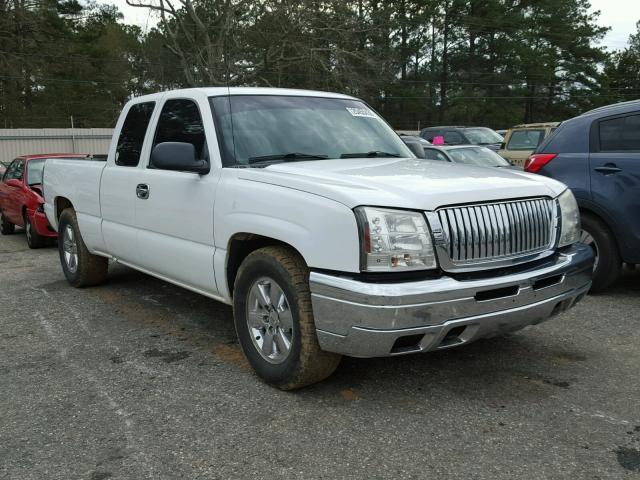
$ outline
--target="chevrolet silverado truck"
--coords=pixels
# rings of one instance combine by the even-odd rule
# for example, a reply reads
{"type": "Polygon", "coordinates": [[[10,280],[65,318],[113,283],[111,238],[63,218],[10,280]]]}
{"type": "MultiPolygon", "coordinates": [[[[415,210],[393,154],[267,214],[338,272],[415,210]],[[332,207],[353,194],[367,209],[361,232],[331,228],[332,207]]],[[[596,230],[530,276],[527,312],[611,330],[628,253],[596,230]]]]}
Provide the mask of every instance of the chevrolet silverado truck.
{"type": "Polygon", "coordinates": [[[254,370],[265,381],[282,389],[295,389],[324,379],[335,370],[342,356],[379,357],[446,349],[541,322],[579,302],[591,285],[593,251],[579,242],[579,213],[573,194],[561,182],[524,172],[457,165],[416,158],[389,125],[365,103],[350,96],[321,92],[258,88],[201,88],[166,92],[135,98],[127,103],[117,123],[106,163],[50,160],[44,170],[45,213],[59,235],[59,254],[63,272],[71,286],[80,287],[99,284],[107,279],[108,261],[114,261],[233,306],[234,320],[240,346],[254,370]]]}

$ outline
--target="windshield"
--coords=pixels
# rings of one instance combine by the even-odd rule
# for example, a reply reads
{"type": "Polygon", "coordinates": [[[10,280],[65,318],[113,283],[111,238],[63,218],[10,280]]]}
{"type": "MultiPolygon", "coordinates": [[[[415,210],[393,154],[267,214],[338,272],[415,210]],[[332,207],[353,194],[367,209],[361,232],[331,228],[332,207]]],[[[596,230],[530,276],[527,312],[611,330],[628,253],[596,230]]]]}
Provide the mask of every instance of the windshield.
{"type": "Polygon", "coordinates": [[[247,166],[286,161],[320,161],[324,159],[367,157],[397,157],[414,158],[413,154],[386,122],[362,102],[356,100],[299,96],[249,95],[234,95],[211,98],[222,147],[224,166],[247,166]]]}
{"type": "Polygon", "coordinates": [[[502,137],[494,131],[488,128],[469,128],[465,129],[464,133],[467,138],[471,143],[480,145],[485,144],[494,144],[503,142],[503,137],[502,137]]]}
{"type": "Polygon", "coordinates": [[[43,171],[45,163],[44,159],[39,160],[32,160],[27,163],[27,184],[31,185],[42,184],[43,171]]]}
{"type": "Polygon", "coordinates": [[[484,147],[466,147],[462,148],[451,149],[447,151],[449,155],[455,162],[469,165],[489,167],[505,167],[510,166],[510,163],[498,154],[484,147]]]}

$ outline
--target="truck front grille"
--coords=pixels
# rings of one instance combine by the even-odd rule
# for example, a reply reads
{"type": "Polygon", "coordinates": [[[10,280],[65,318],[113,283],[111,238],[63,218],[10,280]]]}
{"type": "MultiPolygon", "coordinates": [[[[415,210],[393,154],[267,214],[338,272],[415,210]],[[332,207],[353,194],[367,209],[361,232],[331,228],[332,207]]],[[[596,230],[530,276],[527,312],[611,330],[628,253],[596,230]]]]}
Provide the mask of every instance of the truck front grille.
{"type": "Polygon", "coordinates": [[[554,200],[542,198],[442,208],[436,211],[442,230],[440,244],[447,253],[452,265],[470,265],[532,255],[552,248],[555,241],[556,217],[556,204],[554,200]]]}

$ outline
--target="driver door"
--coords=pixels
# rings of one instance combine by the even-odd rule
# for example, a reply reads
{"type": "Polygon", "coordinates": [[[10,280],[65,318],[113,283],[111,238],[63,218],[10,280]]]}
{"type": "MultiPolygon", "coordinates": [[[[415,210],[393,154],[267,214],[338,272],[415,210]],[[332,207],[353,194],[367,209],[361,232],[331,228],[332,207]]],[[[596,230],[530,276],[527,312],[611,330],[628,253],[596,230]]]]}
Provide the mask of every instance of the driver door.
{"type": "MultiPolygon", "coordinates": [[[[214,274],[213,259],[215,250],[213,232],[213,212],[215,193],[221,170],[212,164],[210,172],[205,175],[188,172],[163,170],[154,166],[149,155],[146,166],[140,171],[137,188],[138,195],[135,199],[135,212],[137,232],[138,258],[136,263],[149,272],[205,294],[215,295],[217,291],[214,274]]],[[[165,142],[184,142],[193,144],[199,158],[210,161],[208,145],[214,147],[217,156],[217,140],[211,135],[214,131],[213,119],[207,98],[167,98],[162,106],[155,128],[151,152],[157,144],[165,142]]]]}

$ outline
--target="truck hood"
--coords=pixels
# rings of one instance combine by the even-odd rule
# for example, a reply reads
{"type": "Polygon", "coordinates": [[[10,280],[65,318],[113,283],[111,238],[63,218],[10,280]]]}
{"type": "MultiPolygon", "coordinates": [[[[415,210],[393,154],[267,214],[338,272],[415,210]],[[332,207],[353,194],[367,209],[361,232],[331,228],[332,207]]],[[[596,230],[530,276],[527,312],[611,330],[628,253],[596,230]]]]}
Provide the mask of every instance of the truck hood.
{"type": "Polygon", "coordinates": [[[366,205],[425,210],[431,210],[448,205],[539,196],[555,197],[567,188],[561,183],[546,177],[508,169],[474,167],[421,159],[370,158],[366,159],[339,159],[281,163],[262,168],[247,168],[239,171],[239,179],[261,182],[299,190],[326,197],[344,204],[350,208],[366,205]]]}

